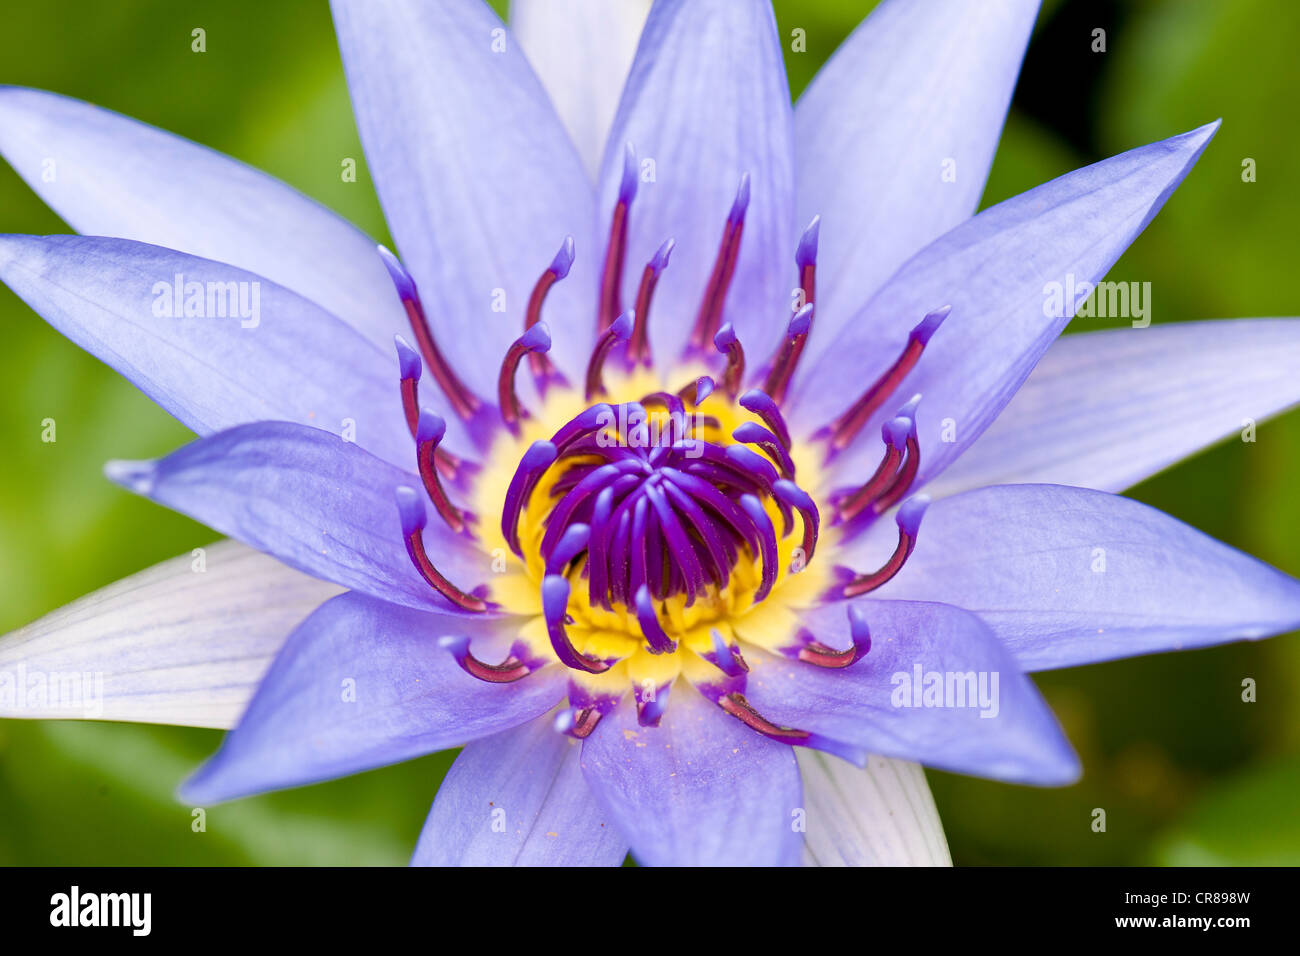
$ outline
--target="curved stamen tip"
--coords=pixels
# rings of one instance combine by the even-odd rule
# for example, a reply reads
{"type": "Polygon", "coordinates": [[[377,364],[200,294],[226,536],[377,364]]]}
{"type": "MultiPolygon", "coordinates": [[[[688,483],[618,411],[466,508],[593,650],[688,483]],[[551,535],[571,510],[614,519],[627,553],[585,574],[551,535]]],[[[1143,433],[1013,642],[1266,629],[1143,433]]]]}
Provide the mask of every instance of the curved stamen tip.
{"type": "Polygon", "coordinates": [[[667,266],[672,252],[675,247],[675,239],[669,238],[660,246],[650,261],[649,266],[656,278],[667,266]]]}
{"type": "Polygon", "coordinates": [[[946,305],[927,314],[917,326],[910,332],[910,337],[924,346],[928,343],[930,339],[951,312],[951,305],[946,305]]]}
{"type": "Polygon", "coordinates": [[[906,418],[915,420],[915,413],[922,399],[922,395],[917,393],[896,411],[896,416],[902,418],[906,418]]]}
{"type": "Polygon", "coordinates": [[[885,423],[882,427],[882,437],[887,444],[900,451],[904,450],[907,437],[913,425],[913,420],[905,417],[897,417],[885,423]]]}
{"type": "Polygon", "coordinates": [[[557,279],[564,279],[568,274],[575,259],[575,246],[573,237],[570,235],[565,237],[561,246],[549,266],[549,271],[553,273],[557,279]]]}
{"type": "Polygon", "coordinates": [[[701,404],[708,396],[712,394],[715,388],[715,383],[712,377],[708,376],[701,376],[696,383],[696,392],[694,402],[695,406],[701,404]]]}
{"type": "Polygon", "coordinates": [[[777,480],[778,476],[776,469],[767,459],[757,453],[742,445],[728,445],[724,451],[725,457],[747,472],[758,476],[768,484],[777,480]]]}
{"type": "Polygon", "coordinates": [[[543,612],[552,646],[561,662],[569,667],[584,670],[590,673],[602,673],[610,668],[610,663],[589,657],[577,651],[569,640],[565,628],[570,588],[569,580],[560,574],[547,574],[543,579],[541,590],[543,612]]]}
{"type": "Polygon", "coordinates": [[[861,607],[851,604],[847,608],[852,647],[842,650],[833,648],[815,640],[812,634],[805,631],[800,634],[802,644],[794,655],[799,660],[818,667],[830,669],[840,669],[845,668],[860,660],[871,650],[871,638],[865,612],[861,607]]]}
{"type": "Polygon", "coordinates": [[[923,494],[919,494],[910,498],[899,507],[896,517],[896,522],[900,530],[912,538],[916,537],[923,517],[931,501],[930,496],[923,494]]]}
{"type": "Polygon", "coordinates": [[[394,342],[399,360],[400,378],[405,379],[420,379],[422,372],[422,361],[418,352],[411,347],[399,333],[394,336],[394,342]]]}
{"type": "Polygon", "coordinates": [[[666,710],[672,685],[668,683],[654,688],[653,694],[647,695],[639,686],[635,692],[638,715],[638,725],[650,727],[658,727],[666,710]]]}
{"type": "Polygon", "coordinates": [[[737,342],[737,337],[732,323],[727,322],[714,334],[713,341],[716,349],[720,352],[724,352],[737,342]]]}
{"type": "Polygon", "coordinates": [[[610,329],[616,341],[626,341],[630,336],[635,323],[635,309],[629,309],[619,316],[610,327],[610,329]]]}
{"type": "Polygon", "coordinates": [[[710,636],[712,641],[715,665],[724,673],[732,677],[739,677],[749,671],[749,666],[740,653],[738,647],[726,643],[721,633],[715,628],[710,628],[710,636]]]}
{"type": "Polygon", "coordinates": [[[802,234],[797,246],[795,259],[798,266],[803,267],[815,264],[818,250],[820,215],[815,215],[802,234]]]}
{"type": "Polygon", "coordinates": [[[382,244],[377,244],[377,250],[401,298],[410,299],[414,298],[416,293],[414,280],[403,266],[395,254],[382,244]]]}
{"type": "Polygon", "coordinates": [[[851,637],[857,651],[857,655],[859,659],[868,653],[871,647],[871,637],[865,611],[862,607],[849,603],[847,610],[851,637]]]}
{"type": "Polygon", "coordinates": [[[786,479],[782,479],[773,483],[773,494],[781,501],[793,507],[815,511],[816,506],[812,497],[794,482],[786,479]]]}
{"type": "Polygon", "coordinates": [[[551,442],[543,439],[533,442],[521,457],[521,463],[520,470],[530,472],[548,465],[556,459],[558,452],[557,447],[551,442]]]}
{"type": "Polygon", "coordinates": [[[734,224],[743,219],[750,200],[750,174],[746,172],[741,176],[736,195],[728,215],[728,222],[734,224]]]}
{"type": "Polygon", "coordinates": [[[519,659],[512,650],[501,664],[489,664],[476,657],[470,649],[470,640],[467,635],[443,635],[438,640],[439,647],[449,651],[460,667],[472,676],[480,680],[491,683],[512,683],[521,679],[532,672],[532,667],[526,662],[519,659]]]}
{"type": "Polygon", "coordinates": [[[809,330],[814,317],[814,303],[807,303],[794,313],[787,327],[787,337],[792,338],[806,334],[809,330]]]}
{"type": "Polygon", "coordinates": [[[426,524],[426,515],[424,505],[422,500],[414,488],[402,484],[395,489],[395,498],[400,520],[402,532],[404,536],[423,530],[426,524]]]}
{"type": "Polygon", "coordinates": [[[557,575],[562,573],[564,568],[587,547],[590,536],[590,526],[583,523],[576,523],[569,526],[564,532],[547,561],[546,568],[548,575],[557,575]]]}
{"type": "Polygon", "coordinates": [[[525,332],[517,341],[518,346],[532,352],[548,352],[552,345],[552,341],[548,326],[544,321],[539,321],[529,328],[525,332]]]}
{"type": "Polygon", "coordinates": [[[432,441],[436,444],[440,443],[445,434],[446,427],[445,420],[434,413],[426,407],[420,407],[416,436],[417,444],[422,444],[428,441],[432,441]]]}
{"type": "Polygon", "coordinates": [[[570,707],[558,713],[553,723],[553,728],[558,732],[582,740],[589,736],[593,732],[603,715],[600,709],[596,707],[570,707]]]}
{"type": "Polygon", "coordinates": [[[638,178],[637,173],[637,156],[633,145],[630,141],[625,144],[623,167],[618,196],[618,201],[624,203],[630,203],[635,196],[637,189],[638,178]]]}
{"type": "Polygon", "coordinates": [[[671,639],[660,625],[648,585],[643,583],[639,587],[634,598],[637,620],[650,647],[652,653],[670,653],[676,650],[676,642],[671,639]]]}

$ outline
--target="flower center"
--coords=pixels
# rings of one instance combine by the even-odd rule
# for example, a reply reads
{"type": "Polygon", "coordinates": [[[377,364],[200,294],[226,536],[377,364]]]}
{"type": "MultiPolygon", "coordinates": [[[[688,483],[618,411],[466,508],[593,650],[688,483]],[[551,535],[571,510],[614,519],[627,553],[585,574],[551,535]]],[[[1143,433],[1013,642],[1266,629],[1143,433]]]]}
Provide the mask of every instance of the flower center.
{"type": "Polygon", "coordinates": [[[440,639],[468,672],[486,682],[514,682],[558,659],[569,671],[569,708],[560,717],[561,730],[583,738],[632,688],[641,724],[656,725],[679,676],[725,711],[773,740],[835,750],[838,745],[807,732],[775,725],[754,710],[743,695],[750,666],[741,653],[742,642],[824,669],[849,667],[867,653],[871,640],[862,610],[846,602],[852,647],[831,648],[799,626],[798,608],[868,593],[894,577],[911,553],[926,503],[923,495],[904,500],[919,470],[916,416],[920,395],[902,405],[883,426],[884,454],[875,474],[848,488],[819,489],[804,480],[833,460],[892,399],[948,313],[941,308],[920,321],[890,368],[841,416],[812,435],[817,449],[795,442],[780,409],[813,322],[818,219],[807,228],[795,251],[801,306],[790,319],[783,341],[761,370],[762,387],[742,392],[747,358],[733,327],[721,321],[743,234],[751,187],[742,175],[689,338],[694,367],[670,384],[652,373],[647,329],[654,290],[674,248],[669,238],[643,268],[633,310],[622,311],[621,286],[631,205],[636,192],[636,162],[630,146],[611,223],[596,314],[597,338],[579,388],[571,385],[549,360],[550,332],[541,316],[548,290],[568,275],[576,250],[567,238],[528,299],[522,333],[502,358],[495,409],[464,386],[435,343],[412,279],[392,254],[380,248],[411,322],[419,352],[397,337],[402,399],[424,490],[400,487],[396,498],[408,554],[427,582],[463,611],[517,615],[517,635],[498,664],[474,656],[465,636],[440,639]],[[489,581],[466,592],[441,573],[423,549],[427,499],[451,531],[475,538],[495,559],[489,581]],[[820,542],[856,533],[897,504],[898,545],[879,570],[864,575],[814,559],[820,542]],[[503,426],[480,466],[461,461],[441,448],[445,422],[418,405],[419,382],[424,366],[471,433],[487,433],[485,416],[499,414],[503,426]],[[541,400],[525,409],[514,388],[525,355],[541,400]],[[452,482],[456,497],[472,496],[472,509],[457,507],[442,481],[452,482]]]}
{"type": "MultiPolygon", "coordinates": [[[[634,402],[596,404],[575,415],[549,437],[532,442],[523,453],[504,498],[500,531],[539,587],[550,644],[565,665],[595,674],[635,654],[667,655],[685,641],[712,652],[711,630],[768,598],[785,577],[804,571],[815,552],[820,520],[813,498],[794,481],[795,469],[788,433],[775,408],[748,393],[737,403],[713,389],[707,376],[677,391],[644,390],[634,402]]],[[[618,392],[634,395],[647,386],[645,374],[619,377],[618,392]]]]}

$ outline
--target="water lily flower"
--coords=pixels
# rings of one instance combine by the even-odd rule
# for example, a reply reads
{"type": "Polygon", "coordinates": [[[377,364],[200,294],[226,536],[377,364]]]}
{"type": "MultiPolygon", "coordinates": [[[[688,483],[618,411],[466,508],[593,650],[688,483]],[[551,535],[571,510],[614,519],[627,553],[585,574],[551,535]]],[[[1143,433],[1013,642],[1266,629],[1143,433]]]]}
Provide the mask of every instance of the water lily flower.
{"type": "Polygon", "coordinates": [[[0,90],[0,152],[80,235],[0,237],[0,278],[56,329],[119,371],[201,437],[158,461],[110,463],[113,481],[243,542],[213,548],[205,575],[174,561],[82,601],[0,641],[0,667],[105,672],[104,717],[234,727],[181,793],[197,805],[314,782],[461,745],[415,849],[415,863],[582,863],[759,864],[947,859],[941,832],[882,827],[891,800],[934,811],[914,764],[1044,786],[1074,781],[1080,765],[1028,672],[1269,635],[1300,627],[1300,582],[1117,492],[1203,446],[1300,400],[1300,325],[1290,319],[1155,325],[1057,338],[1080,302],[1044,309],[1048,283],[1097,283],[1171,195],[1213,136],[1217,122],[1095,163],[975,214],[1037,7],[1036,0],[884,0],[791,106],[773,11],[761,0],[656,0],[641,30],[642,3],[516,1],[513,34],[478,0],[333,2],[356,122],[400,258],[292,189],[226,157],[80,102],[24,88],[0,90]]]}

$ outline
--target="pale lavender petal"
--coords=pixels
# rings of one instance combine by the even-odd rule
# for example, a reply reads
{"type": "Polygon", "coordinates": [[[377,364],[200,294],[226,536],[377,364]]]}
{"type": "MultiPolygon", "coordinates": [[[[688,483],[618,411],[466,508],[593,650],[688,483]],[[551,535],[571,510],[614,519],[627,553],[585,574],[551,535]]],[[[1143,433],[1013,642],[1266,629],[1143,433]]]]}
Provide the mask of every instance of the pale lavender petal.
{"type": "Polygon", "coordinates": [[[1050,348],[1013,399],[976,443],[927,490],[936,496],[1001,483],[1055,483],[1118,492],[1227,436],[1255,435],[1251,427],[1300,401],[1300,319],[1239,319],[1128,328],[1065,336],[1050,348]]]}
{"type": "Polygon", "coordinates": [[[13,694],[0,694],[0,716],[15,718],[81,718],[227,728],[233,726],[274,657],[293,629],[318,606],[339,593],[339,587],[311,578],[237,542],[221,541],[160,564],[109,585],[0,638],[0,674],[14,681],[13,694]]]}
{"type": "Polygon", "coordinates": [[[549,356],[572,381],[579,381],[594,337],[593,305],[600,252],[593,240],[594,215],[592,187],[577,152],[517,42],[485,3],[447,0],[333,0],[332,9],[357,124],[383,209],[403,260],[419,286],[437,341],[467,385],[483,397],[495,396],[500,363],[511,343],[521,334],[530,291],[567,235],[573,235],[578,255],[569,276],[550,291],[544,312],[555,342],[549,356]]]}
{"type": "MultiPolygon", "coordinates": [[[[875,593],[882,597],[945,601],[978,613],[1026,670],[1044,670],[1149,653],[1206,646],[1234,640],[1257,639],[1300,628],[1300,582],[1140,502],[1096,491],[1053,485],[1005,485],[974,490],[934,502],[927,511],[917,547],[899,575],[875,593]]],[[[866,565],[877,559],[883,543],[870,533],[855,544],[847,559],[866,565]]]]}
{"type": "MultiPolygon", "coordinates": [[[[1050,283],[1097,282],[1147,224],[1184,177],[1217,128],[1217,122],[1179,136],[1136,149],[1069,174],[994,206],[932,243],[905,264],[838,335],[821,337],[814,322],[810,348],[796,380],[792,422],[806,429],[823,425],[846,408],[897,357],[913,327],[930,311],[951,304],[951,313],[933,335],[919,363],[899,388],[898,403],[919,392],[923,396],[917,416],[921,446],[920,483],[937,475],[977,438],[1002,409],[1073,314],[1076,303],[1054,310],[1050,283]]],[[[842,475],[867,477],[878,461],[880,425],[894,414],[897,404],[886,403],[861,431],[862,439],[838,460],[842,475]]]]}
{"type": "Polygon", "coordinates": [[[648,0],[510,0],[510,26],[565,125],[591,178],[596,177],[608,134],[650,5],[648,0]]]}
{"type": "Polygon", "coordinates": [[[834,53],[795,106],[798,222],[821,215],[821,248],[817,281],[817,335],[836,333],[907,258],[976,212],[1039,4],[1037,0],[1000,0],[972,3],[967,0],[885,0],[834,53]]]}
{"type": "Polygon", "coordinates": [[[136,240],[227,263],[258,274],[314,302],[357,329],[376,346],[388,351],[394,334],[405,326],[404,314],[370,238],[327,208],[261,171],[188,140],[81,101],[38,90],[0,86],[0,152],[36,193],[79,233],[136,240]]]}
{"type": "Polygon", "coordinates": [[[528,724],[469,744],[458,756],[440,786],[411,861],[416,866],[618,866],[627,854],[627,843],[597,805],[580,769],[581,746],[577,740],[555,731],[551,715],[544,715],[528,724]]]}
{"type": "MultiPolygon", "coordinates": [[[[420,489],[419,479],[378,459],[353,444],[316,429],[285,422],[265,422],[241,426],[196,441],[157,461],[109,463],[108,478],[143,496],[181,512],[309,574],[382,599],[417,608],[457,614],[456,610],[421,577],[408,557],[395,495],[399,485],[420,489]]],[[[430,559],[453,581],[463,580],[465,592],[482,583],[490,571],[490,559],[467,538],[453,533],[434,514],[423,534],[430,559]]]]}
{"type": "MultiPolygon", "coordinates": [[[[144,243],[96,237],[0,235],[0,279],[58,331],[121,373],[183,424],[203,436],[245,422],[272,419],[294,421],[354,437],[357,443],[390,462],[414,464],[414,449],[402,415],[396,357],[367,342],[360,334],[315,304],[255,273],[144,243]]],[[[448,443],[458,452],[469,445],[457,421],[456,438],[448,443]]]]}
{"type": "Polygon", "coordinates": [[[644,865],[745,866],[794,865],[800,860],[802,837],[796,829],[802,802],[798,772],[792,749],[763,737],[725,713],[683,682],[674,688],[660,728],[640,727],[630,696],[600,722],[583,746],[582,769],[599,803],[629,841],[636,860],[644,865]]]}
{"type": "Polygon", "coordinates": [[[951,858],[943,828],[922,768],[913,762],[873,756],[863,768],[818,750],[796,748],[807,813],[803,864],[817,866],[952,866],[951,858]]]}
{"type": "Polygon", "coordinates": [[[503,619],[459,618],[412,610],[350,592],[329,601],[295,630],[277,657],[237,726],[225,739],[219,751],[182,786],[181,798],[197,806],[271,790],[302,785],[367,770],[462,744],[525,723],[552,708],[564,694],[564,675],[556,668],[546,668],[510,685],[481,682],[464,672],[438,640],[441,636],[464,635],[498,646],[509,644],[511,623],[503,619]]]}
{"type": "Polygon", "coordinates": [[[850,647],[849,604],[865,615],[873,639],[868,654],[845,669],[828,669],[750,648],[745,653],[750,667],[746,695],[758,711],[777,724],[809,731],[880,755],[913,760],[938,769],[1036,785],[1063,785],[1078,778],[1079,763],[1046,703],[1009,652],[978,617],[960,608],[936,603],[860,599],[854,602],[835,602],[801,613],[801,624],[817,641],[834,648],[850,647]]]}
{"type": "Polygon", "coordinates": [[[637,196],[633,200],[623,286],[625,305],[630,303],[643,268],[666,238],[677,240],[672,259],[657,290],[649,331],[653,355],[660,366],[680,358],[702,298],[743,173],[750,174],[750,195],[740,250],[722,321],[732,323],[748,351],[766,358],[777,343],[789,318],[790,288],[797,282],[793,258],[796,236],[793,215],[793,117],[775,21],[768,3],[723,0],[659,0],[651,10],[610,136],[603,163],[598,217],[606,228],[620,190],[626,144],[632,143],[638,160],[637,196]]]}

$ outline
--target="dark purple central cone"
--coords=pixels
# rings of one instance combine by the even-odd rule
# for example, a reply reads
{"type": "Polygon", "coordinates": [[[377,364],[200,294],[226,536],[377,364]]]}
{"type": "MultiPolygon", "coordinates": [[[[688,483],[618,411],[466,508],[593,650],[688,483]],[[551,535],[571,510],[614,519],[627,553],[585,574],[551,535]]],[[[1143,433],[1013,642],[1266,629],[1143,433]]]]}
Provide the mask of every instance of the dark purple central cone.
{"type": "MultiPolygon", "coordinates": [[[[598,673],[609,665],[576,653],[564,632],[573,573],[583,580],[590,606],[612,610],[623,607],[634,613],[650,649],[659,654],[676,648],[658,619],[657,603],[680,597],[688,608],[700,597],[715,597],[734,585],[733,572],[742,560],[759,570],[751,598],[755,604],[766,598],[778,576],[778,530],[768,509],[779,516],[782,537],[793,532],[795,510],[803,516],[802,562],[807,563],[815,549],[819,518],[813,499],[794,482],[785,429],[774,407],[762,409],[774,416],[775,432],[749,420],[727,435],[718,418],[699,412],[697,404],[711,392],[710,385],[689,385],[690,405],[683,395],[660,391],[633,403],[594,405],[559,429],[551,440],[531,444],[513,477],[503,509],[501,530],[515,553],[524,558],[518,529],[534,509],[542,509],[540,553],[545,569],[542,590],[544,611],[557,653],[567,665],[598,673]]],[[[744,395],[742,405],[759,403],[744,395]]]]}

